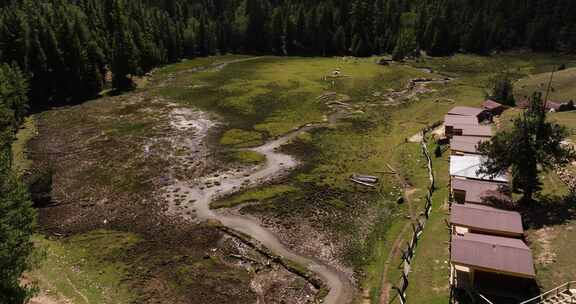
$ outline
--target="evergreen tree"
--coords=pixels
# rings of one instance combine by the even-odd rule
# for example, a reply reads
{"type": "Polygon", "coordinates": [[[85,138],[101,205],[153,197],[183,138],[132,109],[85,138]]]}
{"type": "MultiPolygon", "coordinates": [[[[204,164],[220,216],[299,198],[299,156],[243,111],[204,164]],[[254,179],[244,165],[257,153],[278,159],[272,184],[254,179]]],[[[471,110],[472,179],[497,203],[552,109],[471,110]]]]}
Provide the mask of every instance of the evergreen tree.
{"type": "Polygon", "coordinates": [[[132,33],[129,30],[127,17],[125,13],[125,9],[123,0],[113,0],[114,4],[112,15],[112,23],[115,30],[113,36],[114,40],[111,68],[113,75],[113,86],[120,90],[124,90],[133,88],[133,83],[131,79],[131,76],[139,74],[139,61],[138,63],[139,54],[133,39],[132,33]]]}
{"type": "Polygon", "coordinates": [[[568,134],[564,127],[546,120],[546,111],[540,93],[535,93],[531,100],[530,107],[522,117],[515,119],[513,129],[500,132],[494,136],[490,142],[482,143],[479,148],[482,153],[489,156],[479,172],[493,176],[504,174],[510,169],[512,174],[514,188],[522,190],[524,202],[533,202],[533,197],[540,189],[540,181],[539,176],[542,171],[547,171],[567,163],[576,157],[574,151],[563,146],[562,142],[568,134]]]}
{"type": "Polygon", "coordinates": [[[427,51],[428,55],[433,56],[442,56],[449,55],[453,51],[452,46],[451,36],[449,30],[447,22],[447,18],[442,16],[437,20],[430,45],[427,51]]]}
{"type": "Polygon", "coordinates": [[[267,45],[266,20],[266,15],[264,6],[263,1],[267,0],[246,0],[246,11],[245,13],[248,19],[245,37],[246,37],[246,46],[247,50],[261,52],[265,50],[267,45]]]}
{"type": "Polygon", "coordinates": [[[406,13],[402,15],[402,29],[397,41],[394,49],[393,56],[394,60],[399,60],[403,59],[407,56],[414,56],[418,55],[418,45],[417,45],[415,28],[416,24],[416,16],[412,13],[406,13]]]}
{"type": "Polygon", "coordinates": [[[18,67],[1,64],[0,69],[0,303],[25,303],[31,292],[25,287],[20,286],[20,278],[24,271],[29,270],[29,257],[33,248],[31,238],[35,225],[35,212],[26,189],[13,175],[10,171],[11,167],[11,145],[14,133],[24,116],[27,105],[27,85],[24,75],[20,72],[18,67]]]}
{"type": "Polygon", "coordinates": [[[346,34],[344,29],[341,25],[336,31],[333,38],[333,47],[339,55],[340,54],[345,54],[347,51],[346,47],[347,43],[346,38],[346,34]]]}
{"type": "Polygon", "coordinates": [[[480,14],[476,14],[467,33],[464,36],[464,40],[462,44],[465,50],[477,53],[481,53],[485,52],[486,42],[486,38],[484,34],[484,22],[482,17],[480,14]]]}
{"type": "Polygon", "coordinates": [[[25,271],[30,269],[29,257],[33,249],[31,238],[35,228],[35,212],[26,189],[7,169],[0,170],[0,282],[0,303],[24,303],[30,296],[30,290],[25,287],[20,287],[20,280],[21,276],[25,271]]]}
{"type": "Polygon", "coordinates": [[[270,34],[271,38],[271,47],[274,54],[279,55],[287,55],[286,44],[286,34],[284,22],[283,18],[282,13],[279,8],[275,8],[272,15],[271,28],[270,34]]]}
{"type": "Polygon", "coordinates": [[[514,88],[512,80],[507,73],[497,75],[490,80],[491,92],[487,97],[504,105],[511,106],[515,106],[516,103],[514,95],[514,88]]]}

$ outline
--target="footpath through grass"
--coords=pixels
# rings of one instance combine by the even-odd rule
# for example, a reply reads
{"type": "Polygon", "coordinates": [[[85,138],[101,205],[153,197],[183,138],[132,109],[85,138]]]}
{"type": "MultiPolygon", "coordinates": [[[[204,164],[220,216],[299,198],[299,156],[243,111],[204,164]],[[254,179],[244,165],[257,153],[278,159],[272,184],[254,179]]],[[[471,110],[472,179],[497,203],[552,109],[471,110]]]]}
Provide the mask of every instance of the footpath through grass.
{"type": "MultiPolygon", "coordinates": [[[[432,212],[418,245],[415,257],[412,262],[412,271],[410,275],[410,285],[407,292],[407,300],[413,303],[426,303],[435,304],[448,303],[450,294],[448,278],[449,274],[449,251],[448,244],[450,236],[446,221],[448,219],[449,173],[449,152],[446,152],[442,157],[433,159],[433,167],[436,180],[436,185],[437,189],[432,198],[433,206],[432,212]]],[[[429,151],[434,151],[432,144],[429,151]]]]}

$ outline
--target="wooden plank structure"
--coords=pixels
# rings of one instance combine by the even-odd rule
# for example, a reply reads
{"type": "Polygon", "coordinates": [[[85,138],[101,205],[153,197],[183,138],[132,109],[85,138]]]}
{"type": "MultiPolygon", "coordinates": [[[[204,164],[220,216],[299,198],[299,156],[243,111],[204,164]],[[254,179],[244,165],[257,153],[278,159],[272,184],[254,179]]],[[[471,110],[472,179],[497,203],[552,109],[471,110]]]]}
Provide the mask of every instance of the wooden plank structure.
{"type": "Polygon", "coordinates": [[[377,183],[379,182],[379,178],[375,176],[365,175],[353,174],[350,178],[351,181],[358,184],[369,187],[374,188],[375,188],[377,183]]]}

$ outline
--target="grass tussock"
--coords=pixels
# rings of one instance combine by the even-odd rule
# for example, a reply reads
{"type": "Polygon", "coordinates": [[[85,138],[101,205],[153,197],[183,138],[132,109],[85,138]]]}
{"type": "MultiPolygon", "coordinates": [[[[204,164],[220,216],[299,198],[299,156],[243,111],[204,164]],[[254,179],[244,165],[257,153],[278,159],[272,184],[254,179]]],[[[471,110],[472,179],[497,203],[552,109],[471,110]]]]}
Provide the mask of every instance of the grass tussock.
{"type": "Polygon", "coordinates": [[[219,201],[212,203],[211,207],[216,209],[221,208],[231,208],[240,205],[253,202],[259,202],[269,200],[282,195],[297,191],[297,188],[292,187],[287,185],[276,185],[274,186],[266,187],[259,189],[249,190],[241,194],[237,195],[232,198],[219,201]]]}
{"type": "Polygon", "coordinates": [[[220,144],[226,146],[232,146],[238,148],[242,148],[258,146],[263,144],[263,137],[261,133],[252,131],[248,131],[236,129],[232,129],[225,132],[222,136],[220,140],[220,144]]]}

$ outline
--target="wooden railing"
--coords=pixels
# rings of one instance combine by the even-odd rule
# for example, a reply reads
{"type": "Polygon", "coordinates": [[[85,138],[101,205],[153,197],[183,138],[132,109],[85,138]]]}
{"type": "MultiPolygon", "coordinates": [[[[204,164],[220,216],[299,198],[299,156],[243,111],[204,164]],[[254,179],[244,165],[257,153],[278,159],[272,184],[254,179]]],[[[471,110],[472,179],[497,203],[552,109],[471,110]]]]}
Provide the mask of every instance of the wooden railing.
{"type": "Polygon", "coordinates": [[[411,264],[415,254],[418,242],[422,235],[426,224],[431,215],[433,204],[432,197],[436,190],[435,183],[435,178],[433,168],[432,158],[427,146],[428,142],[426,137],[428,133],[440,124],[438,122],[425,128],[421,131],[422,135],[421,148],[423,154],[426,159],[429,183],[425,199],[426,203],[424,210],[418,218],[414,219],[413,228],[413,235],[407,245],[406,250],[401,249],[402,251],[402,276],[397,285],[392,288],[397,291],[397,296],[401,304],[407,304],[406,291],[409,285],[409,281],[408,278],[411,271],[411,264]]]}
{"type": "Polygon", "coordinates": [[[572,281],[564,284],[540,295],[531,299],[525,301],[520,303],[521,304],[536,304],[541,303],[546,300],[554,296],[560,295],[562,293],[566,291],[570,291],[572,286],[572,288],[576,288],[576,281],[572,281]]]}
{"type": "Polygon", "coordinates": [[[483,294],[478,293],[479,298],[481,299],[483,304],[495,304],[489,300],[489,299],[482,295],[483,294]]]}

